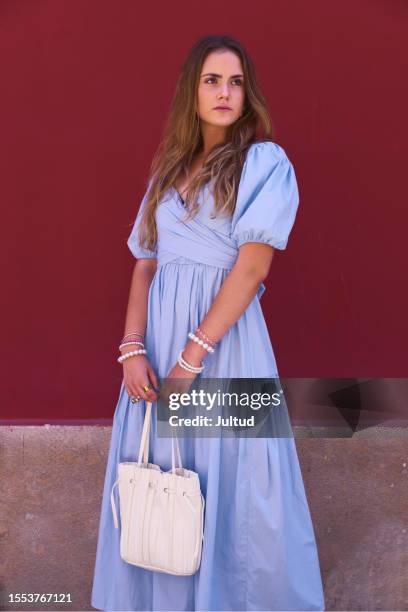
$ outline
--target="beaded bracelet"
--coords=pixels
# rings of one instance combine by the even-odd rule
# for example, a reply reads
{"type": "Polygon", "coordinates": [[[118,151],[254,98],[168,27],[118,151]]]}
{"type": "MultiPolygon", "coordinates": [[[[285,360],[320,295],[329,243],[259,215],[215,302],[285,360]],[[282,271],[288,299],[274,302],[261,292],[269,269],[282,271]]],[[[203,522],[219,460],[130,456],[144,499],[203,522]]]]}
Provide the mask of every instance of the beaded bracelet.
{"type": "Polygon", "coordinates": [[[137,342],[142,342],[144,341],[144,337],[140,336],[132,336],[134,337],[123,338],[121,339],[120,344],[122,344],[126,342],[134,342],[139,341],[137,342]]]}
{"type": "Polygon", "coordinates": [[[134,335],[140,336],[143,337],[144,335],[143,333],[135,332],[131,332],[131,333],[124,335],[122,339],[123,340],[128,337],[134,335]]]}
{"type": "Polygon", "coordinates": [[[186,361],[182,356],[183,350],[182,348],[178,356],[178,362],[181,367],[186,370],[195,373],[199,373],[203,371],[205,367],[203,363],[201,366],[194,366],[186,361]]]}
{"type": "Polygon", "coordinates": [[[120,349],[126,346],[133,345],[139,345],[143,347],[144,349],[144,343],[137,341],[128,341],[130,342],[125,342],[120,344],[118,348],[120,349]]]}
{"type": "Polygon", "coordinates": [[[121,363],[125,360],[133,356],[141,354],[145,354],[148,352],[144,349],[138,349],[140,350],[131,351],[120,356],[117,360],[120,364],[121,363]]]}
{"type": "Polygon", "coordinates": [[[215,349],[206,342],[197,336],[192,332],[188,332],[188,337],[198,344],[202,346],[210,353],[214,352],[215,349]]]}
{"type": "Polygon", "coordinates": [[[200,328],[201,327],[197,327],[195,331],[196,333],[197,334],[203,336],[204,340],[206,340],[209,344],[214,345],[216,345],[217,342],[208,337],[200,328]]]}

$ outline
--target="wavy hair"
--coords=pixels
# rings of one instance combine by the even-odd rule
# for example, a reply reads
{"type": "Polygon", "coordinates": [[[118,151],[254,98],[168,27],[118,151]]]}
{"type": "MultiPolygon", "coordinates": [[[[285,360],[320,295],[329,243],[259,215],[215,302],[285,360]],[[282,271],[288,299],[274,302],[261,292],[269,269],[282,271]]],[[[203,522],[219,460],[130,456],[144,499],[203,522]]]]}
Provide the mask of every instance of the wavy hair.
{"type": "Polygon", "coordinates": [[[244,76],[243,80],[245,96],[242,116],[228,127],[224,142],[214,146],[205,159],[202,167],[195,177],[190,181],[185,199],[187,214],[185,221],[195,216],[199,208],[198,196],[202,188],[211,182],[216,215],[224,211],[229,215],[233,215],[242,170],[248,149],[253,142],[272,140],[274,131],[265,99],[257,82],[254,65],[243,45],[232,37],[223,35],[208,35],[198,40],[191,49],[186,58],[180,72],[161,140],[152,161],[147,182],[148,191],[144,208],[139,227],[139,242],[141,247],[154,251],[157,243],[156,210],[162,197],[168,189],[175,186],[177,179],[180,175],[187,176],[192,161],[195,155],[203,150],[203,140],[200,128],[200,120],[197,110],[197,93],[202,67],[207,55],[213,51],[230,50],[240,58],[244,76]]]}

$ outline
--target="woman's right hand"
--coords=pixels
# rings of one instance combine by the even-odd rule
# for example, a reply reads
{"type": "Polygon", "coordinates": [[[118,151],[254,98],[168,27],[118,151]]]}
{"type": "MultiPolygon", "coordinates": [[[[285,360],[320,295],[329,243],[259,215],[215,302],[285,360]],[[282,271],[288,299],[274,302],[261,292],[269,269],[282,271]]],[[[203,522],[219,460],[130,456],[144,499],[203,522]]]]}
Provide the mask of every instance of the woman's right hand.
{"type": "Polygon", "coordinates": [[[140,354],[128,358],[123,361],[124,384],[129,397],[138,396],[143,399],[149,401],[156,401],[158,398],[158,394],[154,391],[153,386],[157,389],[159,388],[157,377],[146,355],[140,354]],[[145,392],[143,388],[146,384],[150,385],[152,388],[145,392]]]}

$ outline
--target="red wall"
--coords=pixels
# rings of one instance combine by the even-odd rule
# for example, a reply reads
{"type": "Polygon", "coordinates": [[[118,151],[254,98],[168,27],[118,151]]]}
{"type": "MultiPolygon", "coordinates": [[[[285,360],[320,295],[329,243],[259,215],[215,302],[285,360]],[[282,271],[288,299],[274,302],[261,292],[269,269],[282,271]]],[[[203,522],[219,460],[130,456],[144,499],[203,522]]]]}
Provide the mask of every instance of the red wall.
{"type": "Polygon", "coordinates": [[[122,335],[133,259],[125,244],[143,192],[147,171],[158,140],[181,62],[195,38],[207,33],[228,33],[242,40],[252,55],[276,126],[276,141],[284,147],[295,166],[302,201],[287,251],[276,254],[262,302],[281,376],[316,377],[407,377],[407,300],[406,273],[407,222],[406,171],[408,97],[404,62],[407,52],[407,7],[403,1],[325,1],[205,2],[198,13],[191,2],[147,3],[132,1],[4,1],[0,4],[1,84],[0,106],[3,281],[1,419],[95,419],[112,417],[122,377],[116,358],[118,341],[122,335]]]}

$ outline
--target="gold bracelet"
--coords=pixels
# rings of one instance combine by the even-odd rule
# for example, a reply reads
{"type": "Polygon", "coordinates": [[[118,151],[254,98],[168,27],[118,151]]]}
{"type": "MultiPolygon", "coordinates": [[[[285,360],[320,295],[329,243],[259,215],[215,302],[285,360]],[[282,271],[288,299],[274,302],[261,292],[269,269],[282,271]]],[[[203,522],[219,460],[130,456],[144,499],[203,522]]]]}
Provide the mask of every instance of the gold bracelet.
{"type": "Polygon", "coordinates": [[[133,332],[123,336],[122,339],[123,340],[128,337],[133,335],[137,335],[143,337],[144,335],[144,334],[137,332],[133,332]]]}

